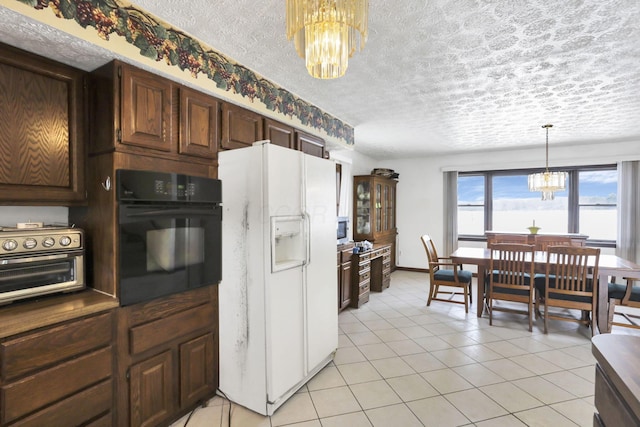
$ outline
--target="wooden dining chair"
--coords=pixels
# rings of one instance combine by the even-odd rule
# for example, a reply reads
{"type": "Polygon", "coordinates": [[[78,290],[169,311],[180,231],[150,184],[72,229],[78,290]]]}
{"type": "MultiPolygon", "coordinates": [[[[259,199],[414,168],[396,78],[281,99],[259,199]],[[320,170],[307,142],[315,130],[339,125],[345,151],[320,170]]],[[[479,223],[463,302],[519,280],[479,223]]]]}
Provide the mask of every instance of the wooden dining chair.
{"type": "Polygon", "coordinates": [[[472,303],[472,274],[470,271],[462,270],[462,266],[458,264],[454,264],[451,258],[447,257],[439,257],[435,245],[430,236],[425,234],[420,237],[426,252],[429,264],[430,284],[430,289],[427,304],[428,307],[433,300],[448,302],[459,304],[464,304],[466,313],[468,313],[469,303],[472,303]],[[462,295],[465,301],[458,301],[453,298],[458,295],[462,295]],[[441,294],[449,294],[448,298],[440,297],[441,294]],[[460,289],[451,291],[451,287],[460,289]],[[446,288],[441,290],[441,286],[446,288]]]}
{"type": "Polygon", "coordinates": [[[534,263],[535,245],[504,243],[490,245],[491,257],[489,265],[488,286],[487,301],[488,299],[490,325],[492,325],[494,311],[498,311],[527,314],[529,324],[529,331],[532,331],[534,307],[534,263]],[[518,309],[508,305],[500,306],[495,304],[497,300],[526,304],[526,310],[518,309]]]}
{"type": "Polygon", "coordinates": [[[640,323],[637,322],[640,318],[640,314],[634,313],[635,309],[640,308],[640,280],[627,278],[626,284],[609,283],[608,288],[609,296],[608,327],[609,331],[613,325],[631,328],[640,329],[640,323]],[[627,322],[616,321],[616,316],[623,317],[627,322]]]}
{"type": "Polygon", "coordinates": [[[595,328],[597,293],[598,267],[600,252],[600,248],[568,246],[548,246],[547,251],[547,260],[544,275],[536,275],[535,280],[535,285],[538,292],[543,299],[539,298],[535,301],[537,307],[539,303],[544,302],[544,334],[548,332],[548,319],[565,320],[586,324],[591,327],[592,336],[595,335],[595,328]],[[550,310],[550,308],[558,308],[580,310],[588,315],[577,318],[569,314],[565,316],[559,312],[550,310]]]}
{"type": "Polygon", "coordinates": [[[539,235],[537,235],[535,239],[535,251],[546,251],[549,246],[559,246],[557,245],[566,246],[573,246],[573,241],[571,237],[567,236],[540,235],[539,235]]]}

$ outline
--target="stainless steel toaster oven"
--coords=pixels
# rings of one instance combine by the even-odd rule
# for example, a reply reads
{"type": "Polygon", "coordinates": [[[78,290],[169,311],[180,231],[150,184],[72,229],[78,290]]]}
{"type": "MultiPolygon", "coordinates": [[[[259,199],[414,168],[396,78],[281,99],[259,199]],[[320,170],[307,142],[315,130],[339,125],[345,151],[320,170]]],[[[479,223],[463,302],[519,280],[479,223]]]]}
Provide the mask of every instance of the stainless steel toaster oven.
{"type": "Polygon", "coordinates": [[[0,305],[23,299],[60,292],[69,292],[85,288],[84,251],[84,237],[82,229],[63,227],[46,227],[22,229],[11,227],[1,227],[0,232],[0,305]]]}

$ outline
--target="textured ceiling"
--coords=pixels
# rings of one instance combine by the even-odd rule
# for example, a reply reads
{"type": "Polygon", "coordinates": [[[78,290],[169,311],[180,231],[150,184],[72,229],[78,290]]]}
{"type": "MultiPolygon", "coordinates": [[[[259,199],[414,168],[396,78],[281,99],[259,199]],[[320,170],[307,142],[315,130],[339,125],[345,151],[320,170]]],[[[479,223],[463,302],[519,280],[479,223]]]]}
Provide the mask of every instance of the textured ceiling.
{"type": "MultiPolygon", "coordinates": [[[[550,146],[640,139],[640,1],[636,0],[403,0],[370,2],[369,38],[364,50],[354,55],[344,78],[324,81],[311,78],[285,35],[285,0],[163,0],[138,0],[133,3],[161,18],[354,127],[356,150],[380,159],[467,151],[544,145],[543,123],[552,123],[550,146]]],[[[0,39],[35,51],[47,41],[41,24],[20,22],[0,7],[0,39]]],[[[66,61],[87,70],[100,64],[106,52],[75,42],[63,48],[45,49],[49,56],[61,55],[66,61]]]]}

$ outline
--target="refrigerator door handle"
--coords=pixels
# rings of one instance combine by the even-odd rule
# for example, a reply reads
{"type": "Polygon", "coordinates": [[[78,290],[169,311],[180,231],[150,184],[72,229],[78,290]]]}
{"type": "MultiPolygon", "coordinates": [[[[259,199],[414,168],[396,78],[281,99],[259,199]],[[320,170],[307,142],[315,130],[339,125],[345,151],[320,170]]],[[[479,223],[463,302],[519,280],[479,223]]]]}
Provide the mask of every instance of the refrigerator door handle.
{"type": "Polygon", "coordinates": [[[310,223],[311,219],[309,214],[305,211],[303,214],[304,219],[305,239],[306,257],[304,265],[310,264],[311,260],[311,234],[310,236],[311,230],[310,223]]]}

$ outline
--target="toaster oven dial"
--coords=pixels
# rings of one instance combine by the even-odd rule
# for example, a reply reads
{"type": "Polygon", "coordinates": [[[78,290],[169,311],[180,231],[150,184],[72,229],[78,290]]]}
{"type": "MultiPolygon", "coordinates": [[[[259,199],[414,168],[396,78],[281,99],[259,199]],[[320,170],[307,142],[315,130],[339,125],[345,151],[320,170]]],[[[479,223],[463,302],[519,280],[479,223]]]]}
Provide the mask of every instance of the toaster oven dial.
{"type": "Polygon", "coordinates": [[[15,250],[18,246],[18,245],[17,241],[12,239],[7,239],[9,240],[5,240],[2,244],[2,248],[7,251],[11,251],[15,250]]]}
{"type": "Polygon", "coordinates": [[[71,241],[71,238],[68,236],[62,236],[59,241],[60,245],[65,247],[70,245],[71,241]]]}
{"type": "Polygon", "coordinates": [[[36,247],[37,246],[37,242],[36,239],[32,238],[26,238],[23,243],[23,247],[26,249],[32,249],[36,247]]]}
{"type": "Polygon", "coordinates": [[[42,244],[45,248],[50,248],[55,245],[55,241],[54,238],[50,237],[47,237],[43,239],[42,244]]]}

